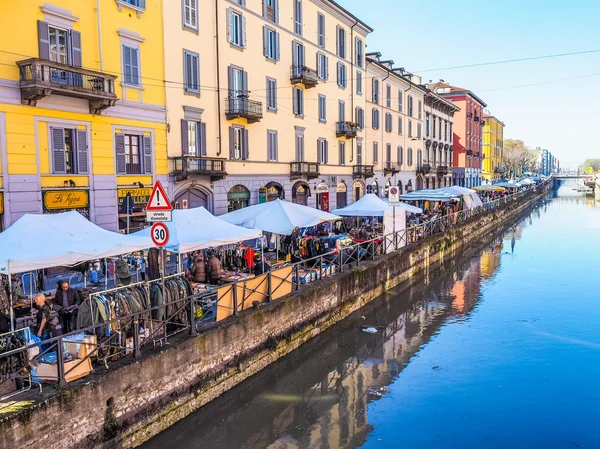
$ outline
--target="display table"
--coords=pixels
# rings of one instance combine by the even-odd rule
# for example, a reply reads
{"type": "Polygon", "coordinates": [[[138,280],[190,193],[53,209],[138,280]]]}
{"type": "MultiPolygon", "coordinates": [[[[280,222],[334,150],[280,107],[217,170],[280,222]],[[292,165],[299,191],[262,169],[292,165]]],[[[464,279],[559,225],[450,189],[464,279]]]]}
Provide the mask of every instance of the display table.
{"type": "Polygon", "coordinates": [[[252,279],[256,276],[254,274],[250,274],[242,273],[236,274],[231,272],[227,272],[222,275],[221,274],[220,280],[227,283],[240,281],[241,280],[247,280],[252,279]]]}

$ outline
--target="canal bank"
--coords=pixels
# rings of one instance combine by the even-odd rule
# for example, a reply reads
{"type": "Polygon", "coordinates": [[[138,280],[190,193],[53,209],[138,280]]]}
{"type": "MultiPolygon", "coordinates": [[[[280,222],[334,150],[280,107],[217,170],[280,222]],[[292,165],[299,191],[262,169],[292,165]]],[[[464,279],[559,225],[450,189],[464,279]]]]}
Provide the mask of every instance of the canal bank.
{"type": "Polygon", "coordinates": [[[136,362],[106,373],[96,373],[89,380],[66,389],[55,396],[0,421],[0,446],[10,448],[38,446],[41,441],[47,448],[128,447],[137,446],[304,343],[390,289],[401,285],[406,288],[422,273],[445,261],[451,260],[461,248],[472,246],[509,226],[545,192],[539,191],[527,194],[518,201],[490,211],[442,234],[434,235],[406,248],[304,288],[257,311],[246,311],[195,338],[172,342],[170,346],[160,353],[149,353],[136,362]]]}

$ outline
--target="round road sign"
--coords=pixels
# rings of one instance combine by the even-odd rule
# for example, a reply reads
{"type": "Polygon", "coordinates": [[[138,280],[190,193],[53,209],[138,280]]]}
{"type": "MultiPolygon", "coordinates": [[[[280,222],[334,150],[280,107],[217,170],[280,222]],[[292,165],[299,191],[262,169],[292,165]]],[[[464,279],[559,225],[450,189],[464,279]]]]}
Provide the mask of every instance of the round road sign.
{"type": "Polygon", "coordinates": [[[396,195],[400,192],[398,192],[398,188],[394,186],[392,187],[390,187],[390,191],[389,191],[391,195],[396,195]]]}
{"type": "Polygon", "coordinates": [[[151,228],[151,237],[154,244],[159,247],[162,247],[166,245],[169,239],[169,234],[167,226],[164,223],[158,222],[153,224],[151,228]]]}

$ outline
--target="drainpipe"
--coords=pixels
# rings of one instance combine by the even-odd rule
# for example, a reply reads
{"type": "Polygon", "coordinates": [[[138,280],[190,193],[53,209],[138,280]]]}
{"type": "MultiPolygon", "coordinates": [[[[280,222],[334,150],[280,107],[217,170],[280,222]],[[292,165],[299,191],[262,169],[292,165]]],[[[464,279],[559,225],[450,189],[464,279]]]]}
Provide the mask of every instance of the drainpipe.
{"type": "Polygon", "coordinates": [[[102,72],[104,71],[103,66],[103,50],[102,43],[101,20],[101,13],[100,4],[101,0],[97,0],[96,3],[97,19],[98,37],[99,57],[99,61],[100,71],[102,72]]]}
{"type": "Polygon", "coordinates": [[[220,66],[219,43],[219,1],[215,0],[215,26],[216,31],[215,35],[216,47],[216,60],[217,96],[218,138],[218,149],[217,156],[220,156],[222,152],[222,131],[221,127],[222,123],[221,110],[221,94],[220,71],[220,66]]]}
{"type": "MultiPolygon", "coordinates": [[[[356,70],[355,69],[355,64],[352,63],[354,59],[355,55],[355,47],[354,30],[355,26],[359,23],[358,19],[355,19],[355,23],[351,28],[351,54],[350,56],[352,73],[351,74],[351,109],[350,113],[353,118],[352,122],[354,122],[355,116],[354,95],[355,97],[355,80],[354,78],[356,70]]],[[[354,154],[355,140],[357,139],[352,139],[352,145],[350,150],[351,156],[350,163],[351,165],[354,159],[354,154]]],[[[364,57],[365,53],[363,49],[363,58],[365,63],[365,69],[366,67],[366,57],[364,57]]]]}

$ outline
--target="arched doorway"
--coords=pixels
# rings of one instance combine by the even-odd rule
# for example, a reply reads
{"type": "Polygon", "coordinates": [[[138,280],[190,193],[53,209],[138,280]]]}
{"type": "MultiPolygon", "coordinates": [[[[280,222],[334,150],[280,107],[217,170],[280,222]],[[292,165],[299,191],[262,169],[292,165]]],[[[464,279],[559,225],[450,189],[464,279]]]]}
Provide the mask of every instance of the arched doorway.
{"type": "Polygon", "coordinates": [[[406,190],[407,194],[408,192],[412,192],[413,190],[412,180],[409,180],[406,185],[406,190]]]}
{"type": "Polygon", "coordinates": [[[209,194],[203,190],[197,187],[191,186],[175,195],[174,207],[177,209],[188,209],[200,207],[204,207],[208,210],[212,212],[210,207],[209,194]]]}
{"type": "Polygon", "coordinates": [[[342,181],[337,184],[336,191],[336,207],[338,208],[342,208],[347,206],[347,187],[346,182],[342,181]]]}
{"type": "Polygon", "coordinates": [[[305,207],[308,203],[308,197],[310,197],[310,187],[306,182],[300,181],[293,185],[292,192],[292,202],[296,204],[305,205],[305,207]]]}
{"type": "Polygon", "coordinates": [[[423,188],[423,178],[422,176],[418,176],[416,179],[416,190],[422,190],[423,188]]]}
{"type": "Polygon", "coordinates": [[[250,192],[245,186],[241,185],[236,185],[230,189],[227,194],[228,204],[228,212],[230,212],[244,208],[249,206],[250,198],[250,192]]]}
{"type": "Polygon", "coordinates": [[[284,200],[285,196],[283,187],[279,183],[275,182],[270,182],[265,185],[267,191],[267,202],[274,201],[278,199],[284,200]]]}
{"type": "Polygon", "coordinates": [[[329,187],[326,183],[321,183],[316,186],[315,190],[316,196],[316,203],[317,209],[327,212],[329,212],[329,187]]]}
{"type": "Polygon", "coordinates": [[[377,180],[373,180],[372,184],[371,185],[371,189],[372,193],[376,195],[376,196],[380,196],[379,187],[377,180]]]}
{"type": "Polygon", "coordinates": [[[401,180],[399,180],[397,184],[397,186],[399,190],[399,194],[402,195],[403,193],[403,185],[401,180]]]}
{"type": "Polygon", "coordinates": [[[355,181],[353,185],[354,198],[354,202],[358,201],[360,199],[364,196],[364,192],[365,188],[363,183],[360,181],[355,181]]]}
{"type": "Polygon", "coordinates": [[[388,178],[385,185],[383,195],[386,199],[387,198],[389,194],[389,189],[392,185],[391,180],[388,178]]]}

